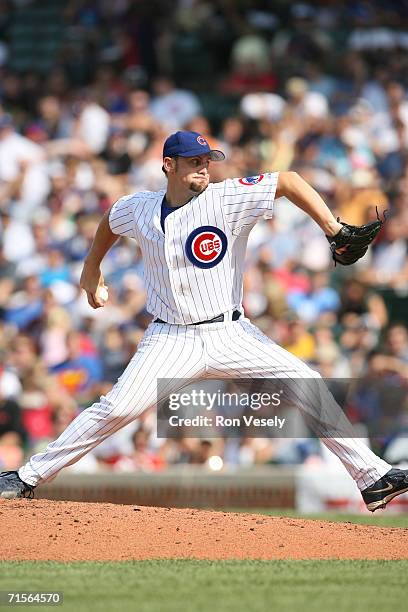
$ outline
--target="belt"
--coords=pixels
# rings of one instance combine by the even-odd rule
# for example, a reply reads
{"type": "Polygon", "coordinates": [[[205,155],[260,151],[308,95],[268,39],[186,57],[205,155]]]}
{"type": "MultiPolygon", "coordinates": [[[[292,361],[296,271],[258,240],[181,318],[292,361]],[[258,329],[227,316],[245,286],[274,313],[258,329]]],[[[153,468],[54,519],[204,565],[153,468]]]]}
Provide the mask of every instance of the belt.
{"type": "MultiPolygon", "coordinates": [[[[197,325],[222,322],[226,319],[224,314],[220,314],[212,319],[208,320],[201,321],[196,323],[192,323],[191,325],[197,325]]],[[[238,310],[234,310],[232,314],[232,321],[236,321],[240,318],[242,313],[238,310]]],[[[168,323],[159,318],[156,318],[153,322],[154,323],[168,323]]]]}

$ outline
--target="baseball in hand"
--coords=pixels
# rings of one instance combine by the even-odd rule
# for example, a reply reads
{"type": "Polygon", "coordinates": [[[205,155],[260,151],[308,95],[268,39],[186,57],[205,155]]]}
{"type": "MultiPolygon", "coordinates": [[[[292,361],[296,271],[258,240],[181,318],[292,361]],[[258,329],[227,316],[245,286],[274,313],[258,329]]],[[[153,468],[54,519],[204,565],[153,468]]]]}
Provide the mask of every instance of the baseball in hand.
{"type": "Polygon", "coordinates": [[[108,288],[105,286],[100,286],[97,291],[96,296],[99,300],[103,302],[107,302],[109,296],[108,292],[108,288]]]}

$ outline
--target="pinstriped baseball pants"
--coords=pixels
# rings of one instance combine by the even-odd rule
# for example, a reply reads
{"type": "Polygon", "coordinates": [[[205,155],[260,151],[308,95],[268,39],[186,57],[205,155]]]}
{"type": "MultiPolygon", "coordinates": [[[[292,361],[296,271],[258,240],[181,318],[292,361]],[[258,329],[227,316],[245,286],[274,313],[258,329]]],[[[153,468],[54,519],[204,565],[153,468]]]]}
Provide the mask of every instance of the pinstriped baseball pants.
{"type": "MultiPolygon", "coordinates": [[[[272,341],[244,317],[237,321],[187,326],[152,323],[147,329],[135,354],[113,388],[97,402],[79,414],[63,433],[42,452],[33,455],[19,471],[20,478],[29,484],[34,485],[53,479],[61,469],[74,463],[112,434],[139,417],[146,410],[161,401],[164,397],[157,397],[157,379],[170,379],[166,394],[177,392],[175,379],[226,378],[285,378],[289,380],[319,378],[318,374],[296,357],[272,341]]],[[[307,397],[308,387],[303,385],[301,392],[307,396],[297,398],[296,406],[316,423],[315,432],[332,452],[337,455],[361,491],[371,485],[385,474],[392,467],[379,458],[360,440],[343,434],[350,425],[328,389],[321,398],[307,397]]]]}

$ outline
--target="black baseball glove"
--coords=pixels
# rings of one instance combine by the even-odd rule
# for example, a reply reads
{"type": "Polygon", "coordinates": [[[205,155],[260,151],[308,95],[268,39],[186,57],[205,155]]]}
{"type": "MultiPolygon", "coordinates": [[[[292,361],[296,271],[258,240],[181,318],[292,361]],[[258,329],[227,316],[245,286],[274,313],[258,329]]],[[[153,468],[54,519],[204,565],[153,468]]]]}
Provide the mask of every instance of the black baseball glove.
{"type": "MultiPolygon", "coordinates": [[[[361,226],[355,226],[341,222],[343,226],[341,230],[333,237],[325,235],[329,242],[335,264],[347,265],[351,265],[364,256],[367,251],[369,246],[376,237],[380,230],[385,220],[385,212],[384,215],[384,221],[380,219],[377,208],[377,220],[361,226]],[[337,250],[344,248],[341,252],[337,250]]],[[[340,222],[340,219],[336,219],[340,222]]]]}

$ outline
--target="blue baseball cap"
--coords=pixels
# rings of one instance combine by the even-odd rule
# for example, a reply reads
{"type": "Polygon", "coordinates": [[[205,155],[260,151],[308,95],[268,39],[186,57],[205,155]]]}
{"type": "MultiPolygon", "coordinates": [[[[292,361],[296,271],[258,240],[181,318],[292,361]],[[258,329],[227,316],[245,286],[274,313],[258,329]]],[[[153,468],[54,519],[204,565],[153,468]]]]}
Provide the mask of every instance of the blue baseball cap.
{"type": "Polygon", "coordinates": [[[225,155],[222,151],[211,149],[206,139],[199,133],[191,131],[178,131],[167,138],[164,144],[163,151],[163,157],[174,157],[178,156],[185,157],[192,157],[209,154],[212,161],[221,161],[225,160],[225,155]]]}

